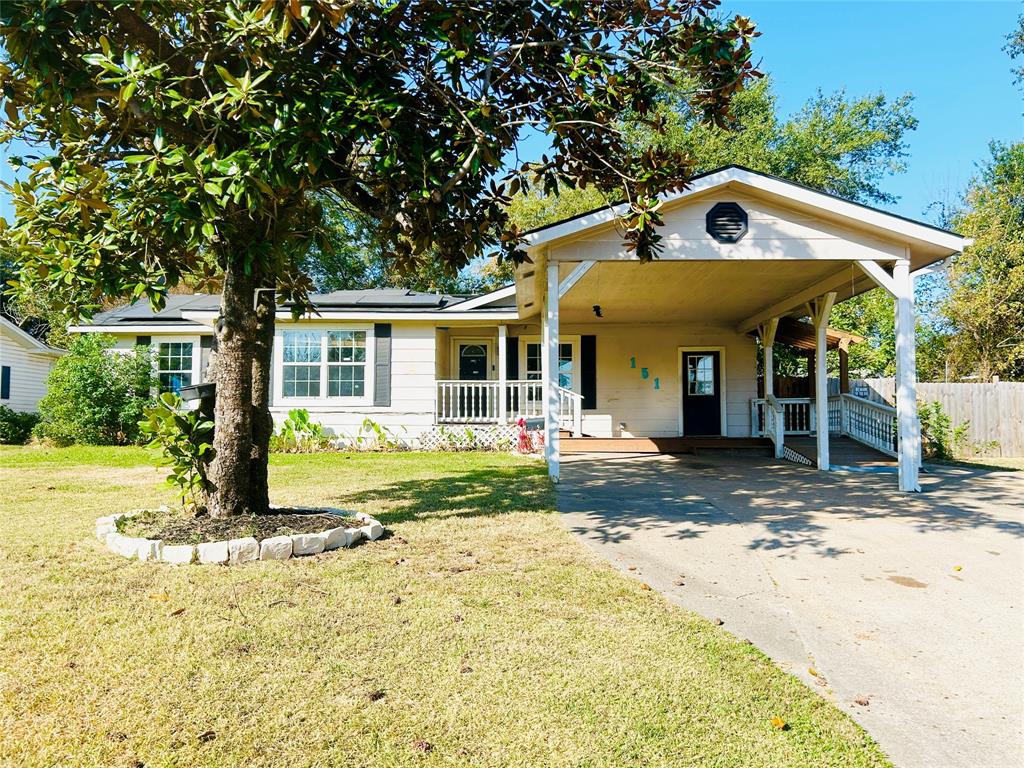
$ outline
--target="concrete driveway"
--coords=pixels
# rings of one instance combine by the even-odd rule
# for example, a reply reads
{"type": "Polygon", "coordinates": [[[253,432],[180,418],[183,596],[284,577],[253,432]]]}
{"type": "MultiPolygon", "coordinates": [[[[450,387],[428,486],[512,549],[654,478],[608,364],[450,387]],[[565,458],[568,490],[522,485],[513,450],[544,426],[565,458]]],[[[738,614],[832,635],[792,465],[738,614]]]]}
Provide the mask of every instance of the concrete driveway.
{"type": "Polygon", "coordinates": [[[823,473],[770,459],[741,455],[691,456],[629,456],[605,454],[565,457],[557,501],[569,528],[613,564],[665,593],[674,603],[724,623],[724,627],[758,647],[859,721],[901,767],[1024,766],[1024,618],[1024,473],[936,468],[922,475],[923,494],[899,495],[893,475],[823,473]]]}

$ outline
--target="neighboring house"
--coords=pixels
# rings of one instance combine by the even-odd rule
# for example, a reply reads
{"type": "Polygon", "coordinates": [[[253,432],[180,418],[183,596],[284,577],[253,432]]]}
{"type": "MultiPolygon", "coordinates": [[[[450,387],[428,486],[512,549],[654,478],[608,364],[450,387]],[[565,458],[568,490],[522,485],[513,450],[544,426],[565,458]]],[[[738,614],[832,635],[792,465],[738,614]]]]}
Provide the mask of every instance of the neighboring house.
{"type": "MultiPolygon", "coordinates": [[[[841,432],[900,459],[900,488],[916,491],[921,442],[915,404],[913,274],[960,251],[969,242],[959,235],[732,165],[696,178],[685,191],[664,197],[663,253],[655,263],[641,264],[623,245],[614,210],[602,209],[526,233],[530,261],[517,268],[516,284],[478,297],[444,296],[395,289],[339,292],[312,297],[318,313],[293,322],[287,306],[279,309],[274,351],[272,410],[277,418],[300,406],[334,432],[352,434],[367,416],[415,445],[446,425],[504,425],[522,416],[545,420],[545,449],[552,475],[557,479],[562,433],[614,440],[654,439],[669,448],[701,443],[740,445],[766,439],[779,457],[792,457],[786,436],[817,434],[815,462],[829,470],[829,432],[841,432]],[[826,328],[831,305],[880,285],[897,299],[898,431],[895,411],[844,393],[829,399],[825,365],[827,347],[845,348],[855,338],[826,328]],[[814,398],[776,399],[769,375],[759,398],[756,337],[815,351],[814,398]]],[[[141,303],[102,314],[72,331],[113,333],[120,345],[153,344],[164,386],[171,388],[202,382],[218,313],[217,296],[172,296],[159,314],[141,303]]]]}
{"type": "Polygon", "coordinates": [[[16,411],[25,412],[36,412],[39,401],[47,392],[47,378],[54,362],[65,352],[49,346],[25,331],[0,314],[0,404],[16,411]]]}

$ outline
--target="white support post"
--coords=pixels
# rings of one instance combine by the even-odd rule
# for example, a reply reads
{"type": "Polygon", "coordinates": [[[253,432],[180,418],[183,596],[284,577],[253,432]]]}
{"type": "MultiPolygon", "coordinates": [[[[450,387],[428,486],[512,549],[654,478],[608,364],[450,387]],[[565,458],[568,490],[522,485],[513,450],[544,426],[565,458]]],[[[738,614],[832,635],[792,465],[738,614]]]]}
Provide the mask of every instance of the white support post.
{"type": "Polygon", "coordinates": [[[508,420],[507,408],[508,404],[507,381],[507,326],[499,325],[497,330],[498,334],[498,369],[497,373],[498,385],[498,409],[499,424],[506,424],[508,420]]]}
{"type": "Polygon", "coordinates": [[[919,492],[920,488],[918,475],[921,457],[921,438],[916,399],[916,355],[913,280],[910,274],[910,263],[908,259],[899,259],[895,264],[893,276],[896,310],[895,328],[896,336],[896,400],[898,432],[899,488],[905,492],[919,492]]]}
{"type": "Polygon", "coordinates": [[[817,462],[819,470],[828,471],[830,467],[827,362],[827,328],[829,316],[836,297],[836,292],[831,292],[813,301],[812,312],[816,335],[815,370],[815,409],[817,429],[817,462]]]}
{"type": "Polygon", "coordinates": [[[764,397],[766,398],[770,395],[774,395],[774,372],[773,349],[774,341],[776,336],[779,318],[772,318],[760,327],[760,333],[764,357],[764,397]]]}
{"type": "MultiPolygon", "coordinates": [[[[764,359],[764,393],[763,416],[764,422],[768,423],[767,410],[774,407],[774,370],[773,347],[779,321],[778,317],[770,319],[759,327],[759,331],[764,359]]],[[[784,454],[785,412],[777,414],[772,423],[776,423],[776,429],[772,437],[774,448],[775,458],[782,458],[784,454]],[[777,423],[781,420],[781,424],[777,423]]]]}
{"type": "Polygon", "coordinates": [[[558,348],[559,344],[559,268],[557,263],[547,266],[547,284],[545,310],[543,316],[542,365],[544,392],[545,456],[547,460],[550,477],[557,483],[559,476],[560,447],[559,430],[558,348]]]}

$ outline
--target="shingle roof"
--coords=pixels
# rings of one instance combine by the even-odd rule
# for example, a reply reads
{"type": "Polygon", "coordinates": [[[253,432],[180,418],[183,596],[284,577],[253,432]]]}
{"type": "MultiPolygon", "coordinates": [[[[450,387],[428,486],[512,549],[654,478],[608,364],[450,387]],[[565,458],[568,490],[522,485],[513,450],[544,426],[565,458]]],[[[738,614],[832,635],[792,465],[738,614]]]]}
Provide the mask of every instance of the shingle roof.
{"type": "MultiPolygon", "coordinates": [[[[438,311],[466,301],[474,296],[427,293],[397,288],[380,289],[349,290],[309,295],[315,307],[337,309],[377,309],[397,312],[408,311],[438,311]]],[[[220,304],[220,295],[216,294],[168,295],[164,308],[157,312],[153,311],[148,301],[144,299],[134,303],[96,314],[91,321],[95,325],[106,325],[172,322],[188,322],[182,315],[182,311],[216,311],[220,304]]]]}

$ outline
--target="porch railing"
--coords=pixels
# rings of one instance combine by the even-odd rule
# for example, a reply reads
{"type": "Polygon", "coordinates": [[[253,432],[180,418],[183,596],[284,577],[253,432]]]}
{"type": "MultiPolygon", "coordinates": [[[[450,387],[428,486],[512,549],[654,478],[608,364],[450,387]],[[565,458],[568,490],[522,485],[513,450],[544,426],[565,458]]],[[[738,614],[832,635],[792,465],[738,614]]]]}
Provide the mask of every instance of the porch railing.
{"type": "MultiPolygon", "coordinates": [[[[830,433],[845,435],[891,456],[897,456],[896,408],[846,393],[828,398],[828,427],[830,433]]],[[[772,408],[764,398],[751,399],[751,414],[752,432],[755,436],[772,438],[778,452],[786,435],[804,435],[815,434],[817,430],[816,409],[811,398],[772,398],[776,406],[772,408]]]]}
{"type": "MultiPolygon", "coordinates": [[[[514,380],[505,382],[503,394],[500,381],[439,380],[437,384],[435,416],[436,423],[487,424],[512,423],[521,417],[529,419],[541,418],[544,414],[544,398],[543,383],[538,380],[514,380]]],[[[582,435],[582,395],[559,386],[558,409],[559,426],[563,429],[571,431],[574,436],[582,435]]]]}
{"type": "MultiPolygon", "coordinates": [[[[815,411],[811,400],[807,398],[773,398],[782,410],[781,420],[786,434],[795,435],[809,435],[815,430],[815,411]]],[[[755,436],[770,436],[765,421],[765,399],[761,398],[751,399],[751,417],[755,436]]]]}
{"type": "Polygon", "coordinates": [[[895,408],[849,394],[842,394],[839,399],[841,400],[840,421],[840,429],[842,433],[893,457],[897,457],[897,434],[896,420],[897,412],[895,408]]]}

